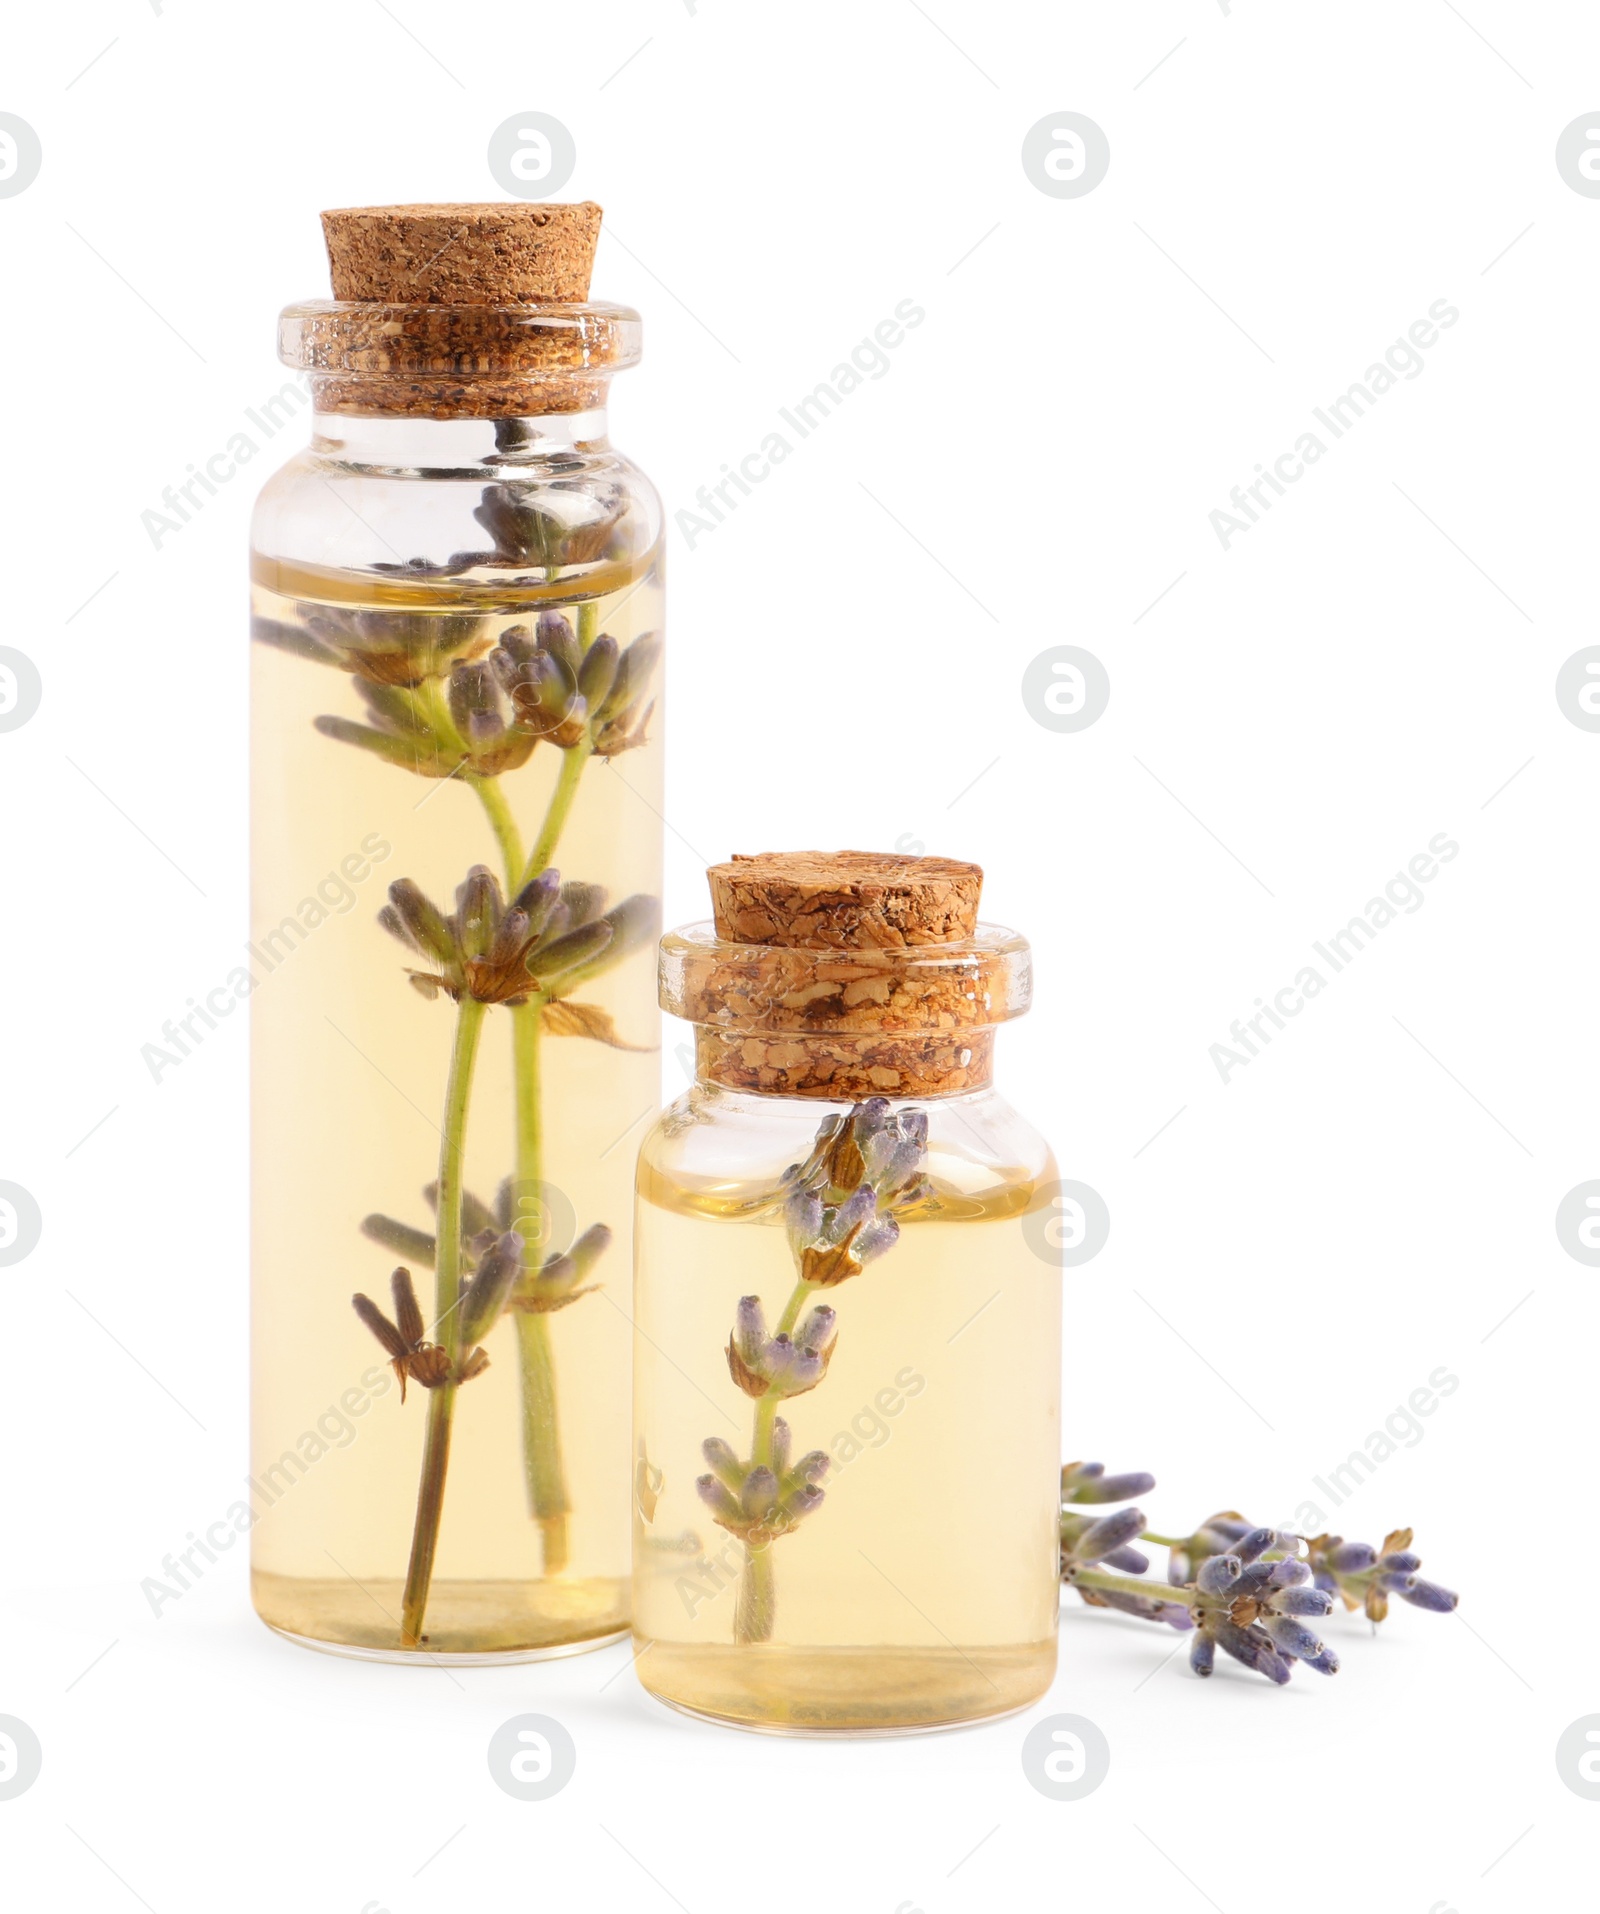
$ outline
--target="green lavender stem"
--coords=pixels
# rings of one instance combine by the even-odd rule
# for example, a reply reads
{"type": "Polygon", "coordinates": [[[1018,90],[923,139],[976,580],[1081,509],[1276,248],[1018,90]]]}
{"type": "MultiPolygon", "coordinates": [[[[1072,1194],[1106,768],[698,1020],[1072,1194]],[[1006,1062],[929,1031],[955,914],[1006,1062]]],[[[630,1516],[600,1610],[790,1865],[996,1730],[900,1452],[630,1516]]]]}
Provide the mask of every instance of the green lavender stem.
{"type": "Polygon", "coordinates": [[[776,1591],[771,1544],[759,1548],[747,1546],[737,1594],[734,1624],[735,1641],[743,1646],[771,1641],[775,1623],[776,1591]]]}
{"type": "MultiPolygon", "coordinates": [[[[555,1574],[565,1568],[568,1558],[567,1518],[570,1505],[561,1450],[552,1349],[547,1316],[526,1310],[514,1310],[521,1376],[525,1472],[531,1513],[541,1526],[544,1573],[555,1574]]],[[[516,1154],[518,1185],[526,1201],[533,1201],[541,1187],[542,1129],[539,1072],[540,999],[512,1009],[516,1116],[516,1154]]],[[[530,1243],[525,1253],[527,1270],[537,1270],[542,1246],[530,1243]]]]}
{"type": "Polygon", "coordinates": [[[459,1007],[448,1078],[438,1175],[438,1221],[436,1266],[435,1335],[450,1358],[452,1376],[430,1394],[424,1454],[402,1612],[402,1646],[415,1647],[421,1644],[441,1521],[457,1385],[453,1375],[461,1355],[459,1313],[463,1163],[470,1092],[485,1004],[464,996],[459,1007]]]}
{"type": "Polygon", "coordinates": [[[549,865],[566,822],[586,763],[593,747],[586,741],[562,752],[562,762],[555,789],[537,840],[526,865],[515,882],[518,890],[541,874],[549,865]]]}
{"type": "Polygon", "coordinates": [[[1093,1568],[1080,1568],[1072,1576],[1073,1585],[1140,1596],[1152,1600],[1179,1603],[1192,1608],[1201,1604],[1194,1588],[1182,1588],[1133,1576],[1121,1575],[1093,1568]]]}
{"type": "MultiPolygon", "coordinates": [[[[734,1624],[735,1642],[742,1644],[765,1642],[773,1638],[776,1610],[775,1576],[771,1544],[758,1547],[747,1546],[737,1594],[734,1624]]],[[[774,1425],[781,1396],[771,1388],[755,1403],[750,1467],[773,1467],[774,1454],[774,1425]]],[[[790,1334],[814,1286],[802,1280],[795,1285],[774,1333],[780,1335],[790,1334]]]]}
{"type": "Polygon", "coordinates": [[[465,780],[476,792],[483,806],[501,853],[511,897],[515,896],[524,862],[521,835],[515,819],[497,778],[482,777],[468,773],[465,780]]]}
{"type": "MultiPolygon", "coordinates": [[[[530,1512],[541,1528],[543,1569],[547,1575],[562,1572],[569,1560],[568,1519],[571,1506],[561,1449],[552,1345],[548,1321],[542,1313],[514,1309],[521,1383],[524,1469],[530,1512]]],[[[556,785],[531,856],[525,862],[519,828],[497,779],[468,777],[481,800],[504,861],[509,892],[513,896],[549,866],[571,808],[589,751],[587,744],[563,751],[556,785]]],[[[539,1072],[540,1001],[533,1000],[511,1010],[513,1054],[517,1184],[526,1201],[536,1201],[542,1185],[542,1119],[539,1072]]],[[[585,645],[592,640],[598,608],[587,604],[578,610],[578,633],[585,645]]],[[[536,1271],[545,1245],[528,1243],[524,1268],[536,1271]]]]}

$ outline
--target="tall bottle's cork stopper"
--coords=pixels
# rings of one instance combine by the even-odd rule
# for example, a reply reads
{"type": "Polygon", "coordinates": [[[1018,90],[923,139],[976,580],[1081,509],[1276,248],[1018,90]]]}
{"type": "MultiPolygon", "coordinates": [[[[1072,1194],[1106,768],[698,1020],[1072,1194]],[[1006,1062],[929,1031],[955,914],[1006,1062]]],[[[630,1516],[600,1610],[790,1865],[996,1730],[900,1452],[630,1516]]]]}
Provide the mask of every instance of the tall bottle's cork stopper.
{"type": "Polygon", "coordinates": [[[976,864],[925,856],[842,851],[739,855],[708,870],[717,935],[730,942],[801,949],[894,950],[963,942],[974,934],[983,873],[976,864]]]}
{"type": "Polygon", "coordinates": [[[321,214],[335,300],[492,307],[496,306],[580,304],[586,301],[603,210],[597,203],[481,203],[368,207],[330,210],[321,214]]]}

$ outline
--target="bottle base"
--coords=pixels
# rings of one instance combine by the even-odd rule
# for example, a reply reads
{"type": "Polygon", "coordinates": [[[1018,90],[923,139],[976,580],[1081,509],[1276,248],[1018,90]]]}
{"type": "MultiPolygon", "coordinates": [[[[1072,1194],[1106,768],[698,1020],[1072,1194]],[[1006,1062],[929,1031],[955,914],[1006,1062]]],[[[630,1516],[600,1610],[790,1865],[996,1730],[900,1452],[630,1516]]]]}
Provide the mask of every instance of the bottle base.
{"type": "Polygon", "coordinates": [[[267,1621],[266,1626],[278,1637],[307,1649],[333,1656],[383,1664],[442,1664],[455,1667],[497,1666],[545,1661],[585,1654],[629,1639],[630,1632],[626,1626],[606,1635],[545,1646],[481,1651],[436,1651],[426,1647],[415,1649],[365,1647],[302,1635],[267,1621]]]}
{"type": "Polygon", "coordinates": [[[436,1581],[430,1596],[423,1640],[416,1648],[401,1645],[399,1623],[404,1587],[399,1579],[346,1580],[286,1576],[258,1569],[252,1576],[252,1601],[261,1620],[280,1637],[317,1651],[365,1661],[476,1666],[535,1661],[587,1652],[628,1637],[627,1583],[619,1578],[456,1581],[436,1581]]]}
{"type": "Polygon", "coordinates": [[[634,1665],[642,1685],[655,1700],[692,1718],[754,1732],[819,1739],[874,1738],[948,1731],[985,1724],[1026,1711],[1048,1691],[1056,1667],[1056,1640],[1016,1647],[925,1650],[866,1647],[791,1648],[780,1644],[708,1647],[655,1642],[640,1650],[634,1665]]]}

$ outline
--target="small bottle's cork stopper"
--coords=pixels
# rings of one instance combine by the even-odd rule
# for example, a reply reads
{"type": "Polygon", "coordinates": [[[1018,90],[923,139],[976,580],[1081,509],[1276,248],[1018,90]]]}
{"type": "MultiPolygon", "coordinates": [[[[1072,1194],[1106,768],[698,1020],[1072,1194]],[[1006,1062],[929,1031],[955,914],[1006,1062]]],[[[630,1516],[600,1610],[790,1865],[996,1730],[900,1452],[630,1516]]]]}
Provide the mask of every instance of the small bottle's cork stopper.
{"type": "Polygon", "coordinates": [[[892,950],[962,942],[974,934],[983,873],[979,865],[936,857],[842,851],[739,855],[708,870],[717,935],[730,942],[801,949],[892,950]]]}
{"type": "Polygon", "coordinates": [[[977,911],[983,873],[975,864],[933,857],[847,851],[741,855],[708,870],[716,937],[707,943],[692,932],[663,940],[662,1005],[696,1024],[697,1071],[704,1078],[735,1089],[840,1100],[883,1094],[899,1097],[953,1095],[990,1080],[994,1026],[1027,1008],[1027,946],[1009,933],[979,932],[977,911]]]}
{"type": "Polygon", "coordinates": [[[329,210],[321,214],[336,301],[487,306],[582,304],[587,298],[603,208],[589,203],[498,203],[385,206],[329,210]]]}

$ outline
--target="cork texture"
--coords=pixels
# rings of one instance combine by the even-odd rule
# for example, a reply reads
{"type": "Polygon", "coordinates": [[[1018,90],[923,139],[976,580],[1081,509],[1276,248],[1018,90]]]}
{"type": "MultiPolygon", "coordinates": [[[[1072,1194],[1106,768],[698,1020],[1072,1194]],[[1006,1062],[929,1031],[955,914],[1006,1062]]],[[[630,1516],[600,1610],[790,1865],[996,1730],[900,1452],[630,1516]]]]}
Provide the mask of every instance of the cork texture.
{"type": "Polygon", "coordinates": [[[982,1086],[993,1079],[993,1031],[977,1030],[958,1040],[949,1036],[841,1039],[837,1037],[773,1038],[702,1028],[696,1030],[697,1075],[733,1089],[780,1095],[855,1101],[877,1095],[904,1098],[947,1096],[982,1086]]]}
{"type": "Polygon", "coordinates": [[[586,301],[603,209],[589,201],[568,204],[494,203],[391,206],[333,209],[321,215],[336,300],[477,306],[576,304],[586,301]]]}
{"type": "Polygon", "coordinates": [[[585,307],[603,209],[596,203],[545,204],[519,202],[346,208],[321,214],[335,301],[330,307],[290,309],[298,325],[287,360],[312,371],[318,410],[352,415],[436,418],[498,418],[581,411],[603,404],[610,371],[637,359],[637,319],[621,309],[585,307]]]}
{"type": "Polygon", "coordinates": [[[663,943],[663,1006],[695,1023],[698,1074],[735,1089],[849,1101],[872,1095],[928,1097],[956,1094],[991,1080],[994,1026],[1026,1010],[1030,986],[1027,946],[1009,934],[977,930],[982,871],[977,865],[938,858],[842,850],[739,856],[709,869],[715,939],[694,932],[663,943]]]}
{"type": "Polygon", "coordinates": [[[740,855],[707,871],[717,932],[731,942],[801,948],[889,950],[963,941],[974,933],[983,874],[978,865],[940,858],[841,850],[835,853],[794,852],[740,855]]]}

